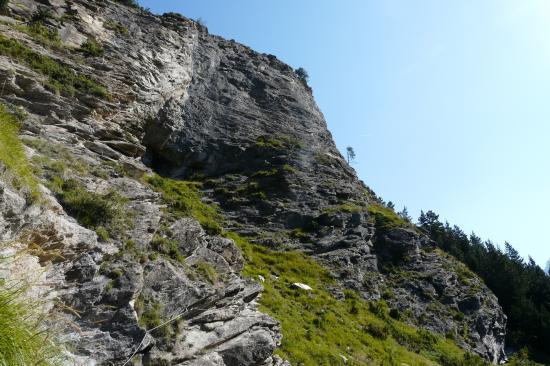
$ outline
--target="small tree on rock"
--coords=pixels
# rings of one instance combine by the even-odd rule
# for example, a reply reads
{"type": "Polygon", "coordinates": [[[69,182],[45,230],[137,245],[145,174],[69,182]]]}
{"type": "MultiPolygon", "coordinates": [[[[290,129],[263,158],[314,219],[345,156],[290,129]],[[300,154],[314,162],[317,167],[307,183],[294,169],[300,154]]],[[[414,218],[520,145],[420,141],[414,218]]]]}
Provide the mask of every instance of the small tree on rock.
{"type": "Polygon", "coordinates": [[[412,217],[409,215],[407,207],[405,206],[402,211],[398,213],[399,216],[406,221],[411,222],[412,222],[412,217]]]}
{"type": "Polygon", "coordinates": [[[309,76],[308,72],[303,68],[301,67],[297,69],[296,68],[295,73],[299,79],[305,83],[307,83],[309,79],[309,76]]]}
{"type": "Polygon", "coordinates": [[[347,160],[348,164],[349,164],[355,159],[356,155],[354,151],[353,147],[349,146],[346,149],[347,156],[347,160]]]}

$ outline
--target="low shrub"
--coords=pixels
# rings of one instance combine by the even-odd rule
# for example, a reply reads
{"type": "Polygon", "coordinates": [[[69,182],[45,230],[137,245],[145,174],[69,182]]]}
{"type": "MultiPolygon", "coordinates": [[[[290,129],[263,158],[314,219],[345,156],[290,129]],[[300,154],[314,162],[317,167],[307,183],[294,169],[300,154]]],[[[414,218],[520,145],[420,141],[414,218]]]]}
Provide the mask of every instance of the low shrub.
{"type": "Polygon", "coordinates": [[[138,313],[139,324],[147,330],[151,330],[157,328],[156,330],[152,332],[153,336],[158,337],[163,337],[165,341],[170,341],[175,333],[174,324],[170,323],[166,324],[161,327],[158,327],[167,320],[164,317],[164,306],[160,303],[152,299],[145,299],[143,295],[139,295],[135,303],[135,308],[137,315],[138,313]]]}
{"type": "Polygon", "coordinates": [[[489,366],[490,364],[482,359],[482,358],[476,355],[469,354],[467,353],[462,356],[450,355],[444,355],[446,354],[441,355],[439,359],[439,363],[443,366],[489,366]]]}
{"type": "Polygon", "coordinates": [[[384,340],[388,338],[389,332],[388,328],[386,326],[376,323],[370,323],[365,327],[365,331],[374,337],[378,339],[384,340]]]}
{"type": "Polygon", "coordinates": [[[114,1],[119,3],[141,11],[148,12],[150,12],[150,9],[145,7],[141,6],[137,0],[114,0],[114,1]]]}

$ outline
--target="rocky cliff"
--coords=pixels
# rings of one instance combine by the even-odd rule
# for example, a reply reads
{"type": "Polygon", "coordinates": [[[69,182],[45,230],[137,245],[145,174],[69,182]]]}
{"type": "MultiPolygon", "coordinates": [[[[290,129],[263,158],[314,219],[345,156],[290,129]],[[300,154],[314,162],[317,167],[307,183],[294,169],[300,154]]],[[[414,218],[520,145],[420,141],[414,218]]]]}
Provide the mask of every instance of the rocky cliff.
{"type": "MultiPolygon", "coordinates": [[[[236,243],[241,239],[275,253],[303,253],[326,269],[330,280],[325,289],[337,302],[357,293],[362,301],[388,304],[392,318],[450,339],[464,349],[495,363],[502,359],[506,319],[494,295],[460,263],[436,249],[429,239],[386,207],[358,178],[338,152],[307,84],[275,56],[257,53],[246,46],[211,35],[202,25],[175,14],[156,15],[112,1],[11,0],[0,21],[0,102],[21,118],[21,139],[40,183],[38,199],[25,188],[12,183],[6,170],[0,185],[0,232],[3,254],[17,254],[2,262],[2,278],[27,279],[38,286],[29,295],[45,299],[45,309],[57,320],[51,324],[65,345],[70,365],[122,364],[131,358],[134,365],[282,365],[288,362],[273,354],[285,336],[278,319],[259,311],[263,281],[276,281],[279,275],[276,264],[261,277],[241,274],[248,260],[236,243]]],[[[333,364],[352,362],[343,354],[333,364]]],[[[359,364],[377,364],[369,357],[359,364]]],[[[264,304],[261,311],[277,313],[264,304]]]]}

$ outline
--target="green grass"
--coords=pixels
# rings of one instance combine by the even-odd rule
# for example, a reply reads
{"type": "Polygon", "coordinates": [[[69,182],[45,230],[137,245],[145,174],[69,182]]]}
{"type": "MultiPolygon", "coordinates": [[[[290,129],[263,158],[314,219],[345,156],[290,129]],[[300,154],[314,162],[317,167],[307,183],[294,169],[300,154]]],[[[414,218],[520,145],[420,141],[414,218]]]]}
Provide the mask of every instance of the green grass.
{"type": "Polygon", "coordinates": [[[162,254],[164,254],[177,261],[184,264],[185,258],[179,248],[178,242],[160,235],[159,234],[155,234],[151,242],[152,249],[162,254]]]}
{"type": "Polygon", "coordinates": [[[292,166],[288,164],[284,164],[282,170],[289,174],[295,174],[299,171],[297,169],[292,166]]]}
{"type": "Polygon", "coordinates": [[[283,337],[281,348],[276,352],[294,364],[307,366],[328,365],[344,365],[341,354],[348,359],[347,365],[400,365],[404,363],[411,365],[484,365],[477,356],[468,356],[451,341],[435,335],[425,330],[415,328],[393,319],[389,316],[390,312],[384,301],[369,303],[351,291],[347,291],[345,301],[336,300],[326,289],[334,283],[327,271],[312,259],[299,252],[285,252],[273,251],[265,247],[253,244],[234,233],[227,233],[228,237],[234,239],[242,250],[246,263],[244,274],[254,278],[261,274],[266,280],[264,283],[265,289],[260,300],[261,310],[271,315],[281,322],[283,337]],[[314,291],[306,292],[290,287],[295,281],[311,285],[314,291]]]}
{"type": "Polygon", "coordinates": [[[83,159],[75,156],[67,147],[61,144],[52,143],[43,139],[23,139],[23,143],[32,148],[40,154],[34,155],[31,161],[36,175],[42,176],[51,181],[57,176],[64,177],[70,173],[81,177],[86,176],[94,176],[106,180],[112,177],[118,177],[127,175],[124,169],[118,162],[105,161],[100,164],[92,165],[83,159]]]}
{"type": "Polygon", "coordinates": [[[60,46],[61,44],[61,39],[59,33],[56,29],[50,29],[44,25],[40,22],[36,22],[34,23],[30,23],[27,27],[28,33],[36,39],[46,44],[60,46]]]}
{"type": "Polygon", "coordinates": [[[168,205],[170,212],[176,217],[182,217],[187,216],[195,218],[209,234],[221,234],[223,231],[220,224],[223,220],[216,207],[205,203],[201,199],[201,195],[199,191],[201,184],[196,182],[180,181],[168,178],[166,178],[156,175],[145,176],[144,179],[153,189],[161,193],[164,200],[168,205]]]}
{"type": "Polygon", "coordinates": [[[102,45],[96,40],[92,38],[88,38],[87,41],[83,43],[79,49],[79,51],[83,53],[87,56],[98,57],[102,56],[104,54],[104,50],[102,45]]]}
{"type": "Polygon", "coordinates": [[[36,304],[24,298],[24,289],[16,286],[10,286],[0,280],[0,366],[22,366],[33,365],[40,366],[61,365],[60,350],[54,343],[54,338],[44,326],[44,317],[36,311],[36,304]]]}
{"type": "Polygon", "coordinates": [[[111,236],[121,237],[129,225],[128,219],[130,214],[125,210],[125,204],[127,200],[115,191],[110,191],[103,194],[88,191],[81,183],[74,179],[64,179],[56,175],[53,180],[49,185],[58,198],[64,209],[82,225],[90,229],[95,230],[101,240],[106,240],[111,236]]]}
{"type": "Polygon", "coordinates": [[[329,207],[323,210],[323,213],[328,214],[332,214],[340,212],[349,213],[355,213],[365,211],[365,207],[355,203],[351,202],[345,202],[345,203],[338,205],[329,207]]]}
{"type": "Polygon", "coordinates": [[[210,284],[215,284],[218,282],[219,276],[216,270],[210,263],[203,261],[199,261],[193,265],[193,267],[198,274],[203,278],[207,280],[210,284]]]}
{"type": "Polygon", "coordinates": [[[25,24],[22,25],[10,24],[11,27],[27,34],[44,46],[56,49],[60,49],[62,46],[62,44],[59,32],[55,29],[51,29],[47,27],[41,22],[32,22],[27,25],[25,24]]]}
{"type": "Polygon", "coordinates": [[[262,136],[258,137],[255,144],[257,147],[278,150],[295,149],[300,148],[304,145],[302,142],[293,137],[285,135],[274,136],[262,136]]]}
{"type": "Polygon", "coordinates": [[[28,196],[32,200],[39,198],[40,194],[38,182],[26,157],[24,147],[18,136],[19,130],[19,123],[13,114],[9,113],[4,105],[0,104],[0,162],[8,171],[4,174],[5,178],[15,188],[25,190],[28,196]]]}
{"type": "Polygon", "coordinates": [[[104,23],[105,28],[113,31],[117,34],[125,37],[129,35],[129,32],[127,27],[116,21],[111,19],[107,19],[104,23]]]}
{"type": "Polygon", "coordinates": [[[261,170],[254,172],[251,176],[251,177],[256,178],[270,177],[275,176],[279,174],[279,172],[277,168],[271,168],[273,169],[265,170],[261,170]]]}
{"type": "Polygon", "coordinates": [[[377,203],[372,204],[368,207],[368,211],[372,218],[374,222],[377,229],[381,231],[385,231],[400,227],[413,227],[410,223],[406,221],[398,215],[393,210],[382,205],[377,203]]]}
{"type": "Polygon", "coordinates": [[[46,85],[49,89],[58,92],[63,92],[69,95],[73,95],[78,92],[95,96],[109,100],[110,96],[105,87],[88,77],[84,75],[77,73],[68,66],[47,56],[36,53],[19,41],[0,35],[0,54],[21,62],[25,64],[32,69],[48,78],[46,85]]]}
{"type": "MultiPolygon", "coordinates": [[[[142,294],[139,295],[135,303],[135,308],[138,315],[139,324],[148,330],[159,327],[167,319],[163,318],[164,314],[164,306],[160,303],[152,299],[145,299],[142,294]]],[[[157,329],[152,334],[157,337],[163,337],[165,341],[170,341],[176,332],[177,322],[175,324],[169,323],[157,329]]]]}

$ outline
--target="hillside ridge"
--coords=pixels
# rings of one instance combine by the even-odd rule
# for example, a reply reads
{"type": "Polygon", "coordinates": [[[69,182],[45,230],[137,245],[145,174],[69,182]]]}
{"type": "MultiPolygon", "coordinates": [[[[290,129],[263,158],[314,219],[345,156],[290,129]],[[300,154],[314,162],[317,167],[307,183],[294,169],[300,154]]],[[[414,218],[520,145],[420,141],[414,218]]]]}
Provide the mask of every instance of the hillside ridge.
{"type": "Polygon", "coordinates": [[[0,278],[38,284],[28,295],[45,301],[44,308],[55,321],[50,326],[64,346],[68,364],[123,364],[130,358],[135,365],[278,365],[397,364],[454,365],[463,360],[497,362],[503,361],[506,318],[495,297],[483,282],[460,262],[441,251],[424,233],[392,211],[359,179],[337,149],[309,86],[292,68],[274,57],[210,34],[203,25],[177,14],[157,15],[114,1],[12,0],[0,20],[0,103],[18,122],[33,176],[40,182],[39,192],[24,180],[12,178],[8,165],[0,179],[0,235],[3,254],[18,254],[0,263],[0,278]],[[346,338],[342,329],[352,329],[346,338]]]}

